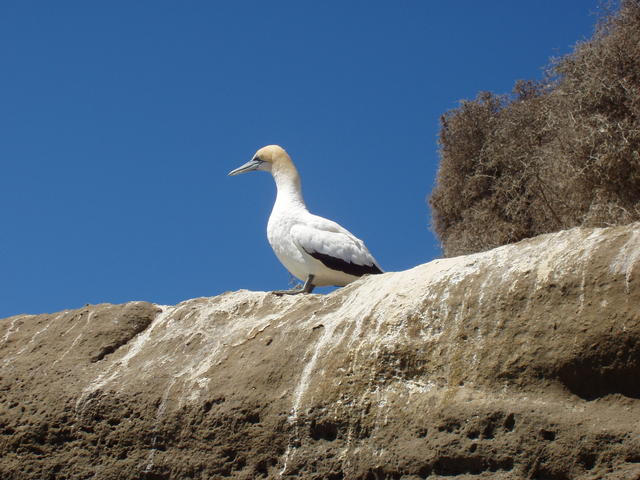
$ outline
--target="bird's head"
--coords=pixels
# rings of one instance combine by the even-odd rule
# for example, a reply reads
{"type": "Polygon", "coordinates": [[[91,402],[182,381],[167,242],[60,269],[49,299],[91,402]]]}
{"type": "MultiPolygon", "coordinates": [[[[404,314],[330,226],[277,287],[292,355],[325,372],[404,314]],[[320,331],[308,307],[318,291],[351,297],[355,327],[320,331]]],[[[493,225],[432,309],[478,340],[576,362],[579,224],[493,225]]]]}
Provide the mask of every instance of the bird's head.
{"type": "Polygon", "coordinates": [[[256,170],[260,170],[272,172],[278,169],[292,167],[293,165],[289,156],[283,148],[277,145],[269,145],[259,149],[254,155],[250,161],[231,171],[228,175],[232,176],[238,174],[256,170]]]}

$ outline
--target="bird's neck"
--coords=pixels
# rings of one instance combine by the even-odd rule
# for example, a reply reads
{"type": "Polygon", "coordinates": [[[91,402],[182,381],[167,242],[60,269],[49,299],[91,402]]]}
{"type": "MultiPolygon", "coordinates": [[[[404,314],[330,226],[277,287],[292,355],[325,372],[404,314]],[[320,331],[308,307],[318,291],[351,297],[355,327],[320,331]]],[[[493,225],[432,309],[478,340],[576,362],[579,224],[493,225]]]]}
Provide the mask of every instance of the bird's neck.
{"type": "Polygon", "coordinates": [[[277,187],[276,203],[273,207],[284,207],[288,208],[297,207],[302,208],[306,210],[306,206],[302,194],[301,184],[299,174],[293,165],[288,165],[287,168],[276,168],[271,171],[277,187]]]}

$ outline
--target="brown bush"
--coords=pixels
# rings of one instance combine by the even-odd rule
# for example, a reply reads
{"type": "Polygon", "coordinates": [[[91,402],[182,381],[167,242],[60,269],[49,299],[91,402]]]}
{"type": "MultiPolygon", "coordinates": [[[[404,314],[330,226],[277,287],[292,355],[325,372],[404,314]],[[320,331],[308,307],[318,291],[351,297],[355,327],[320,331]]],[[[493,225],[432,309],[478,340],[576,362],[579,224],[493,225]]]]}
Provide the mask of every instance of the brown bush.
{"type": "Polygon", "coordinates": [[[441,118],[440,145],[441,160],[436,186],[429,199],[433,216],[433,227],[442,242],[445,255],[450,256],[480,251],[540,234],[576,226],[604,226],[629,223],[640,219],[640,0],[623,0],[619,10],[600,21],[593,38],[577,45],[572,53],[554,62],[543,82],[519,81],[510,96],[483,92],[474,100],[462,102],[459,108],[448,112],[441,118]]]}

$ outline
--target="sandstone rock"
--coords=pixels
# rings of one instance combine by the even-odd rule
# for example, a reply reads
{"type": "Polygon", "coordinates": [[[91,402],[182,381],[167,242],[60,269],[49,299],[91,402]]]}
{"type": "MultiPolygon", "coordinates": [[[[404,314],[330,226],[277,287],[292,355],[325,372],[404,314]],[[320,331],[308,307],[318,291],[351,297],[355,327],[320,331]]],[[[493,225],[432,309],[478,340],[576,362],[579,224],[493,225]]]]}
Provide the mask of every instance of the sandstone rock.
{"type": "Polygon", "coordinates": [[[547,235],[471,256],[436,260],[410,270],[365,278],[326,296],[276,297],[268,293],[240,291],[161,307],[142,302],[119,305],[97,305],[50,315],[23,315],[0,320],[0,479],[237,479],[276,478],[381,480],[386,479],[640,479],[640,223],[611,229],[576,229],[547,235]]]}

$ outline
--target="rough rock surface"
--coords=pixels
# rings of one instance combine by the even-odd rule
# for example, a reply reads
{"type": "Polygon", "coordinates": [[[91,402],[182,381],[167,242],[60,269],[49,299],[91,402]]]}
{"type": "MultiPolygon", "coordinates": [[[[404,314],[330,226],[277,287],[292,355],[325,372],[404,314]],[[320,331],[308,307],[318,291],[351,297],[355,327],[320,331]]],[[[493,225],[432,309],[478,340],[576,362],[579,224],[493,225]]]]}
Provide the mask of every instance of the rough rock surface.
{"type": "Polygon", "coordinates": [[[385,479],[640,479],[640,224],[608,229],[575,229],[532,239],[479,254],[433,261],[410,270],[365,278],[330,294],[278,298],[269,293],[241,291],[161,307],[142,302],[119,305],[97,305],[50,315],[22,315],[0,320],[0,479],[238,479],[275,478],[380,480],[385,479]]]}

